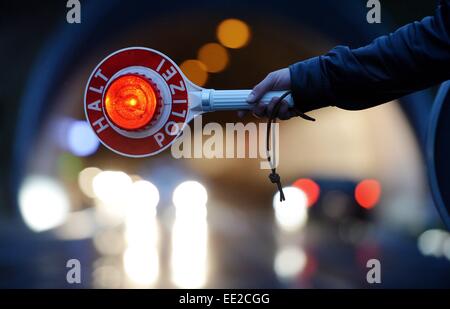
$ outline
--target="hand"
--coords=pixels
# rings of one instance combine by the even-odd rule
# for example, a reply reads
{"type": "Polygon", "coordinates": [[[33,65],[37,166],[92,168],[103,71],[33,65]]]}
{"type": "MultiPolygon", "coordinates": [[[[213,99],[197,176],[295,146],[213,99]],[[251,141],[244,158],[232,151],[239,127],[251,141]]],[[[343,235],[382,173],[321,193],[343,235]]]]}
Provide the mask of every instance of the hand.
{"type": "MultiPolygon", "coordinates": [[[[270,117],[271,114],[279,98],[275,97],[267,104],[260,102],[260,100],[267,92],[277,90],[290,90],[291,86],[290,73],[288,68],[284,68],[270,73],[258,84],[254,87],[247,99],[248,104],[254,104],[252,111],[253,115],[257,117],[270,117]]],[[[289,108],[287,102],[283,100],[279,109],[277,117],[282,120],[286,120],[298,115],[297,113],[293,108],[289,108]]],[[[242,117],[243,112],[239,112],[242,117]]]]}

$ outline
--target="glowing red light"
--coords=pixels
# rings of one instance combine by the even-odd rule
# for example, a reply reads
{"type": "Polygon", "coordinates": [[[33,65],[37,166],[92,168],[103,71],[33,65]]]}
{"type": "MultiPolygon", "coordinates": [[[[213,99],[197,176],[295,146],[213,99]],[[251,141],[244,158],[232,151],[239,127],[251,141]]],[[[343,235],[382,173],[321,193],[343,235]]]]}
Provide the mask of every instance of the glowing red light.
{"type": "Polygon", "coordinates": [[[134,130],[142,128],[149,124],[153,117],[156,107],[156,95],[153,87],[147,79],[136,75],[124,75],[113,81],[106,91],[105,100],[105,107],[107,115],[114,124],[123,129],[128,130],[134,130]]]}
{"type": "Polygon", "coordinates": [[[314,205],[317,201],[319,197],[320,192],[320,188],[318,184],[312,180],[307,178],[297,179],[293,184],[293,186],[298,188],[304,192],[306,194],[308,202],[307,206],[310,207],[314,205]]]}
{"type": "Polygon", "coordinates": [[[381,196],[381,187],[380,183],[376,180],[372,179],[367,179],[362,181],[356,186],[355,191],[355,198],[360,206],[366,209],[370,209],[374,207],[378,203],[381,196]]]}

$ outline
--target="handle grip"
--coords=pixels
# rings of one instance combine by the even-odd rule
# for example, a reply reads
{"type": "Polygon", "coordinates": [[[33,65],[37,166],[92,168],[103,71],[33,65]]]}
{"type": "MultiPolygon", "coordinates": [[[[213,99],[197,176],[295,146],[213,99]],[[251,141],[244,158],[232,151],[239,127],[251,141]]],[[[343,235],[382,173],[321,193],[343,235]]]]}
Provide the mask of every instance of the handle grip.
{"type": "MultiPolygon", "coordinates": [[[[209,97],[208,111],[219,111],[242,110],[247,110],[251,109],[253,105],[248,103],[246,100],[251,91],[252,90],[210,90],[209,97]]],[[[272,91],[265,94],[261,100],[262,103],[268,104],[273,97],[280,97],[287,91],[272,91]]],[[[294,107],[294,103],[290,94],[284,100],[288,102],[289,107],[294,107]]]]}

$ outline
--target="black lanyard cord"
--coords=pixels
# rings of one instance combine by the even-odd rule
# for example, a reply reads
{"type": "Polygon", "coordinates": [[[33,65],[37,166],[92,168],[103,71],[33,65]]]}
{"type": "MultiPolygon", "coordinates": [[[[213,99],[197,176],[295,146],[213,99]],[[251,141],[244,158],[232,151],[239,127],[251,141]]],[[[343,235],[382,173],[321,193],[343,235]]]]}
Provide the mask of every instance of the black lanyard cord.
{"type": "MultiPolygon", "coordinates": [[[[272,163],[270,153],[270,143],[271,129],[272,125],[276,123],[276,119],[280,108],[282,100],[286,98],[287,96],[291,94],[291,91],[286,91],[277,101],[272,111],[267,123],[266,139],[266,143],[267,159],[271,168],[271,174],[268,176],[271,182],[277,185],[278,190],[280,193],[280,202],[284,201],[285,197],[282,188],[281,180],[280,176],[276,171],[275,164],[272,163]]],[[[305,114],[297,109],[295,109],[297,116],[310,121],[315,121],[315,119],[305,114]]],[[[275,139],[275,135],[273,135],[272,140],[274,143],[275,139]]]]}

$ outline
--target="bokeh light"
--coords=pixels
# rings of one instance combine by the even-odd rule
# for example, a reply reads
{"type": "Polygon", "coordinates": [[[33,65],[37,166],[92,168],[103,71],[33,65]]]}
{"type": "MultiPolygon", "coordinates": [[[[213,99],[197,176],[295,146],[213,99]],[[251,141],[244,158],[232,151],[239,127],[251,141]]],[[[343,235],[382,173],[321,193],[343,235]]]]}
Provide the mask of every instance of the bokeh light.
{"type": "Polygon", "coordinates": [[[130,198],[126,212],[126,238],[128,245],[136,244],[144,246],[149,243],[156,243],[157,239],[156,222],[155,218],[157,213],[156,208],[159,201],[159,193],[157,188],[151,183],[145,180],[141,180],[133,183],[130,189],[130,198]]]}
{"type": "Polygon", "coordinates": [[[114,205],[126,203],[127,199],[129,199],[129,190],[132,183],[131,179],[126,173],[119,171],[102,171],[95,176],[93,180],[93,190],[97,198],[107,205],[114,205]]]}
{"type": "Polygon", "coordinates": [[[381,196],[381,187],[380,183],[376,180],[372,179],[367,179],[362,181],[356,186],[355,191],[355,198],[360,206],[366,209],[370,209],[374,207],[379,201],[381,196]]]}
{"type": "Polygon", "coordinates": [[[148,287],[156,283],[159,276],[159,260],[158,245],[159,237],[157,221],[156,217],[157,213],[156,209],[159,202],[159,192],[156,186],[147,180],[137,180],[128,187],[128,198],[125,219],[125,238],[127,247],[123,255],[123,266],[129,282],[132,287],[148,287]]]}
{"type": "Polygon", "coordinates": [[[248,44],[251,34],[249,26],[241,20],[237,19],[226,19],[220,23],[217,29],[217,37],[220,43],[225,46],[229,48],[234,48],[234,49],[243,47],[248,44]]]}
{"type": "Polygon", "coordinates": [[[320,188],[318,184],[314,181],[311,179],[305,178],[304,178],[296,180],[293,184],[293,186],[298,188],[304,192],[306,194],[308,202],[308,207],[310,207],[314,205],[317,201],[319,197],[320,193],[320,188]]]}
{"type": "Polygon", "coordinates": [[[307,218],[307,203],[308,203],[306,195],[303,191],[295,187],[284,187],[283,190],[286,200],[280,203],[280,196],[278,191],[273,198],[273,205],[275,212],[275,216],[277,223],[280,227],[282,229],[289,232],[294,231],[302,227],[306,224],[307,218]]]}
{"type": "Polygon", "coordinates": [[[176,215],[183,219],[186,218],[199,218],[201,219],[206,218],[207,213],[206,206],[207,201],[208,197],[206,189],[203,185],[196,181],[185,181],[175,188],[173,195],[173,202],[176,208],[176,215]]]}
{"type": "Polygon", "coordinates": [[[155,283],[159,275],[159,259],[157,251],[152,248],[147,249],[133,246],[126,249],[123,258],[123,263],[125,272],[129,278],[131,280],[139,286],[147,287],[155,283]]]}
{"type": "Polygon", "coordinates": [[[227,67],[229,60],[229,56],[227,51],[224,47],[219,44],[215,43],[209,43],[202,46],[199,50],[198,55],[198,59],[205,65],[208,72],[217,73],[223,71],[227,67]]]}
{"type": "Polygon", "coordinates": [[[190,81],[199,86],[201,86],[205,85],[208,79],[208,73],[205,64],[200,61],[191,59],[187,60],[180,64],[180,68],[182,71],[190,81]]]}
{"type": "Polygon", "coordinates": [[[60,225],[65,222],[70,209],[69,199],[64,189],[59,183],[48,177],[42,176],[28,176],[25,180],[20,189],[19,194],[19,202],[20,212],[27,226],[34,231],[39,232],[53,228],[60,225]]]}
{"type": "Polygon", "coordinates": [[[113,263],[102,262],[104,258],[96,260],[94,264],[94,269],[92,275],[92,281],[93,287],[98,288],[120,288],[122,276],[122,273],[120,269],[114,266],[113,263]]]}
{"type": "Polygon", "coordinates": [[[208,267],[207,261],[208,245],[208,231],[206,211],[207,192],[203,185],[195,181],[187,181],[180,184],[175,190],[173,194],[173,202],[175,206],[176,213],[175,220],[172,231],[172,250],[171,259],[172,281],[177,287],[186,288],[198,288],[202,287],[206,284],[208,267]]]}
{"type": "Polygon", "coordinates": [[[450,235],[445,231],[437,229],[431,229],[423,232],[418,238],[418,247],[420,252],[424,255],[429,256],[440,257],[444,255],[445,241],[450,238],[450,235]]]}
{"type": "Polygon", "coordinates": [[[90,127],[86,121],[75,121],[70,124],[67,133],[67,145],[69,149],[74,155],[83,157],[91,155],[96,152],[98,148],[100,143],[97,137],[90,127]]]}
{"type": "Polygon", "coordinates": [[[101,229],[94,235],[93,239],[93,243],[95,248],[100,254],[105,255],[118,255],[122,253],[124,249],[124,244],[125,242],[121,231],[113,229],[101,229]]]}
{"type": "Polygon", "coordinates": [[[55,235],[60,239],[65,240],[78,240],[91,238],[95,235],[96,229],[95,215],[92,208],[87,208],[82,210],[69,212],[63,224],[57,227],[54,231],[55,235]]]}
{"type": "Polygon", "coordinates": [[[304,251],[300,248],[293,246],[288,246],[279,250],[276,255],[274,265],[274,269],[276,273],[280,278],[287,279],[291,279],[296,277],[304,270],[307,263],[307,257],[304,251]]]}
{"type": "Polygon", "coordinates": [[[122,223],[125,219],[127,208],[131,197],[130,193],[132,181],[129,175],[121,171],[103,171],[94,176],[92,184],[94,193],[96,197],[94,200],[96,215],[99,224],[106,226],[114,226],[122,223]]]}
{"type": "Polygon", "coordinates": [[[154,184],[146,180],[137,180],[132,184],[130,192],[130,205],[134,206],[138,205],[143,206],[149,211],[149,215],[154,216],[156,215],[156,208],[158,204],[160,198],[158,189],[154,184]]]}
{"type": "Polygon", "coordinates": [[[87,167],[80,172],[78,176],[78,184],[80,189],[87,197],[94,198],[96,197],[93,187],[93,181],[94,177],[100,173],[101,171],[102,170],[96,167],[87,167]]]}

